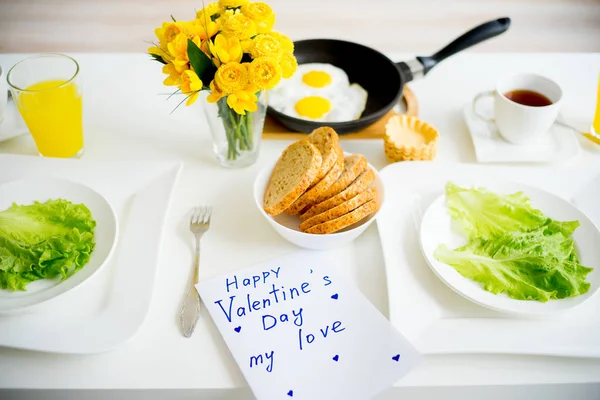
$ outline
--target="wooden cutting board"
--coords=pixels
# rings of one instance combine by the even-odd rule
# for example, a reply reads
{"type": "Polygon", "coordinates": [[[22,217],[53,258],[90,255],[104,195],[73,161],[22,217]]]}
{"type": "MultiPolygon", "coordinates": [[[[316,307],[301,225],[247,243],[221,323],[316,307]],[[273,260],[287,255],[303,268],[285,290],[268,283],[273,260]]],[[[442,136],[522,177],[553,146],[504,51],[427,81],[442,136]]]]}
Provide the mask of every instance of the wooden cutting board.
{"type": "MultiPolygon", "coordinates": [[[[306,133],[293,132],[273,118],[267,114],[264,126],[262,138],[266,140],[294,140],[301,139],[307,135],[306,133]]],[[[340,139],[378,139],[382,138],[385,131],[385,126],[389,118],[398,113],[392,110],[374,124],[358,132],[343,134],[340,135],[340,139]]],[[[412,91],[406,85],[398,108],[401,114],[412,116],[418,116],[418,102],[412,91]]]]}

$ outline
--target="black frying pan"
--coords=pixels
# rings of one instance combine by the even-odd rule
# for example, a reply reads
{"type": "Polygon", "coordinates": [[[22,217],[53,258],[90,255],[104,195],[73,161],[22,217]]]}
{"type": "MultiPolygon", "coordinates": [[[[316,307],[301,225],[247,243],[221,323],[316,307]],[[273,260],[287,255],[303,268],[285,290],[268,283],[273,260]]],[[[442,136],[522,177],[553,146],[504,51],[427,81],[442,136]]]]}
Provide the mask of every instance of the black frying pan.
{"type": "Polygon", "coordinates": [[[465,49],[501,34],[510,27],[510,18],[501,18],[475,27],[458,38],[436,53],[429,57],[420,56],[413,60],[395,63],[381,53],[371,48],[355,43],[330,39],[309,39],[295,42],[294,54],[299,64],[310,63],[328,63],[343,69],[348,75],[351,83],[359,83],[368,93],[366,108],[359,119],[345,122],[318,122],[299,119],[284,114],[269,107],[267,112],[292,131],[309,132],[321,126],[330,126],[339,133],[346,133],[358,131],[376,122],[398,104],[404,85],[414,79],[425,75],[441,61],[465,49]]]}

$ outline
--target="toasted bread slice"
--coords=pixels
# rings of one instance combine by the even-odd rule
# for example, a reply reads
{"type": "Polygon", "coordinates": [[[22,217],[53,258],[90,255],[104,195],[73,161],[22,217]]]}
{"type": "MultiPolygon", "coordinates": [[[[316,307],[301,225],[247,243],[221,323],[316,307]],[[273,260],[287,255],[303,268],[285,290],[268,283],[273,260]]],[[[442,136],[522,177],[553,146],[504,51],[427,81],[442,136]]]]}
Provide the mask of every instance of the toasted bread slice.
{"type": "Polygon", "coordinates": [[[300,231],[305,231],[311,227],[340,217],[350,212],[368,202],[376,198],[377,194],[377,190],[375,187],[371,187],[350,199],[337,206],[304,221],[300,226],[300,231]]]}
{"type": "Polygon", "coordinates": [[[322,157],[316,146],[306,140],[301,140],[292,144],[286,148],[278,160],[273,170],[264,196],[263,207],[266,212],[271,215],[278,215],[295,202],[306,190],[314,180],[321,167],[322,161],[322,157]]]}
{"type": "Polygon", "coordinates": [[[315,201],[316,204],[326,200],[338,194],[353,182],[361,173],[365,171],[368,165],[366,158],[360,154],[356,154],[348,156],[344,160],[344,171],[337,181],[332,185],[320,196],[315,201]]]}
{"type": "Polygon", "coordinates": [[[379,209],[379,203],[375,200],[371,200],[352,211],[340,217],[311,227],[306,230],[307,233],[318,234],[327,234],[336,232],[353,224],[360,221],[379,209]]]}
{"type": "Polygon", "coordinates": [[[293,215],[297,215],[315,203],[315,199],[325,192],[339,177],[342,174],[344,163],[343,151],[338,147],[336,162],[323,179],[322,179],[298,198],[285,212],[286,214],[293,215]]]}
{"type": "Polygon", "coordinates": [[[328,210],[350,199],[368,188],[375,178],[375,172],[370,168],[369,168],[361,174],[357,179],[344,190],[331,198],[324,201],[313,206],[299,217],[304,221],[328,210]]]}
{"type": "Polygon", "coordinates": [[[322,156],[323,161],[322,162],[321,168],[315,179],[313,185],[317,183],[326,176],[329,171],[334,165],[338,157],[337,153],[339,146],[339,138],[336,131],[329,127],[321,127],[316,129],[310,134],[308,135],[306,139],[317,147],[322,156]]]}

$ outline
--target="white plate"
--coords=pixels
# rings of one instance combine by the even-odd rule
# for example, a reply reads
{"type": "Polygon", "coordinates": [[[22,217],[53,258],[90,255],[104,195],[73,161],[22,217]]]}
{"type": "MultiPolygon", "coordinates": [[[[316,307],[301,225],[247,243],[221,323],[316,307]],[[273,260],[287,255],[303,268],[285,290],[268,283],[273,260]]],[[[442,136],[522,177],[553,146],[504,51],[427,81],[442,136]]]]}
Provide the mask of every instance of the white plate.
{"type": "Polygon", "coordinates": [[[593,200],[600,192],[594,187],[600,177],[600,167],[571,168],[514,167],[422,162],[392,164],[379,171],[386,187],[386,205],[381,210],[376,221],[381,242],[387,277],[390,321],[424,354],[524,354],[600,358],[600,295],[596,294],[583,304],[570,310],[541,318],[528,318],[495,311],[469,301],[451,289],[439,279],[429,266],[421,251],[419,232],[421,220],[416,216],[415,209],[426,210],[444,191],[444,185],[449,180],[457,183],[478,182],[510,181],[538,187],[564,199],[569,199],[598,226],[597,200],[593,200]]]}
{"type": "MultiPolygon", "coordinates": [[[[565,161],[577,156],[580,151],[579,143],[572,131],[561,126],[552,126],[547,134],[543,136],[535,143],[520,145],[511,144],[503,139],[498,133],[495,125],[481,120],[473,113],[471,103],[463,107],[463,115],[474,146],[476,157],[479,162],[490,163],[497,162],[524,163],[556,163],[565,161]]],[[[482,101],[479,107],[481,112],[491,116],[491,104],[482,101]]]]}
{"type": "Polygon", "coordinates": [[[84,184],[103,196],[114,209],[119,221],[119,238],[112,259],[87,282],[49,301],[22,312],[0,316],[0,346],[48,352],[75,354],[91,354],[112,350],[133,338],[140,329],[149,311],[157,275],[159,254],[166,216],[168,211],[174,185],[181,169],[181,162],[105,161],[99,162],[83,159],[79,160],[5,155],[0,155],[0,165],[10,165],[11,168],[0,168],[0,183],[26,178],[31,176],[64,179],[84,184]]]}
{"type": "Polygon", "coordinates": [[[115,247],[118,235],[118,226],[115,212],[105,198],[97,192],[82,184],[62,179],[43,178],[32,178],[10,182],[0,185],[0,211],[8,208],[14,203],[21,205],[29,205],[36,201],[44,202],[48,200],[62,198],[76,204],[83,203],[89,208],[97,224],[94,231],[94,237],[96,245],[88,263],[79,271],[65,280],[55,279],[44,279],[32,282],[26,287],[26,291],[12,291],[0,289],[0,313],[14,312],[43,303],[60,295],[84,283],[90,278],[109,261],[115,247]]]}
{"type": "Polygon", "coordinates": [[[497,295],[483,289],[480,284],[462,276],[451,266],[437,260],[434,256],[435,249],[441,244],[445,244],[452,249],[464,245],[467,241],[452,228],[452,221],[446,205],[446,196],[442,195],[435,200],[424,214],[420,230],[421,248],[426,259],[431,268],[441,280],[458,294],[482,306],[498,311],[527,316],[545,316],[567,310],[579,305],[591,298],[597,291],[600,286],[600,253],[596,250],[600,240],[600,233],[592,221],[582,212],[566,200],[543,190],[527,185],[515,183],[494,181],[486,183],[462,183],[461,186],[469,187],[473,186],[482,187],[501,195],[513,194],[520,191],[530,198],[532,206],[540,210],[547,216],[559,221],[579,220],[580,225],[572,235],[582,264],[595,269],[586,278],[591,285],[588,292],[579,296],[545,302],[520,300],[513,299],[504,294],[497,295]]]}

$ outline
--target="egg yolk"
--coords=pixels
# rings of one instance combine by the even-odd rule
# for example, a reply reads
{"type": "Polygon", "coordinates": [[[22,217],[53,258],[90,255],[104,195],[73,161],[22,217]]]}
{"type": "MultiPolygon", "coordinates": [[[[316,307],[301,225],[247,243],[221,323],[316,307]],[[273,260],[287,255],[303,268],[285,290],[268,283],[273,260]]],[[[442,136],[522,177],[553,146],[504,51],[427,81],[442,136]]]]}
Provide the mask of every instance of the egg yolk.
{"type": "Polygon", "coordinates": [[[303,83],[311,87],[318,88],[322,88],[331,84],[332,79],[330,75],[323,71],[311,71],[303,75],[302,80],[303,83]]]}
{"type": "Polygon", "coordinates": [[[301,99],[295,104],[295,111],[301,116],[314,119],[320,118],[331,110],[331,105],[328,99],[318,96],[309,96],[301,99]]]}

